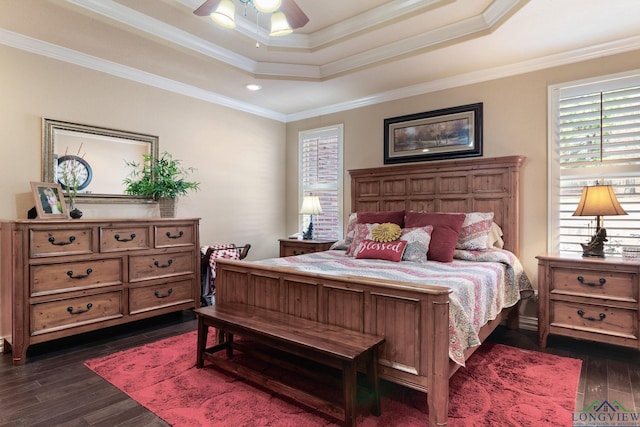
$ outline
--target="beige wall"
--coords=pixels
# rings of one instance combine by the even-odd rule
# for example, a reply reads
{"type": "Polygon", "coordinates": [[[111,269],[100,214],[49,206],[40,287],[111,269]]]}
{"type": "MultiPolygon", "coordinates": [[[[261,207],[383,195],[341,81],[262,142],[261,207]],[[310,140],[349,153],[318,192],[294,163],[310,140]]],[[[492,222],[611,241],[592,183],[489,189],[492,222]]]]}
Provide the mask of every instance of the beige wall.
{"type": "MultiPolygon", "coordinates": [[[[255,116],[4,46],[0,46],[0,144],[4,153],[0,197],[0,219],[24,218],[32,203],[29,182],[41,180],[41,117],[157,135],[160,141],[160,150],[167,150],[187,165],[197,168],[194,178],[201,182],[201,190],[179,200],[178,216],[201,218],[201,243],[252,243],[251,259],[278,256],[277,238],[298,231],[297,159],[298,131],[344,123],[345,170],[382,165],[383,119],[391,117],[478,102],[484,102],[484,156],[523,155],[527,157],[522,177],[521,234],[522,242],[521,257],[529,276],[536,280],[536,255],[546,250],[547,204],[547,87],[552,84],[636,69],[638,51],[403,99],[286,124],[255,116]]],[[[110,205],[88,204],[79,206],[88,217],[136,217],[157,216],[157,209],[139,205],[110,205]]],[[[349,177],[345,171],[345,207],[349,207],[349,177]]]]}
{"type": "MultiPolygon", "coordinates": [[[[289,123],[287,127],[287,194],[287,233],[296,231],[298,216],[296,211],[297,197],[297,140],[299,131],[340,123],[344,123],[344,160],[345,170],[383,165],[383,119],[392,117],[479,102],[484,102],[483,138],[484,157],[493,157],[511,155],[523,155],[527,157],[523,167],[521,186],[521,259],[530,278],[537,280],[537,265],[535,256],[546,251],[547,213],[547,91],[548,85],[630,70],[638,68],[639,51],[584,62],[412,97],[357,109],[289,123]]],[[[345,185],[344,202],[348,213],[350,194],[348,173],[345,173],[345,185]]]]}
{"type": "MultiPolygon", "coordinates": [[[[197,168],[193,178],[201,183],[201,190],[178,200],[178,217],[201,217],[201,243],[252,243],[250,259],[278,256],[278,239],[284,235],[285,172],[281,165],[285,155],[285,123],[244,113],[63,62],[0,45],[0,144],[3,154],[2,178],[0,182],[0,219],[26,218],[26,211],[33,206],[29,181],[41,181],[41,117],[156,135],[158,135],[160,151],[169,151],[186,166],[197,168]]],[[[85,204],[79,206],[88,218],[158,216],[157,206],[85,204]]]]}

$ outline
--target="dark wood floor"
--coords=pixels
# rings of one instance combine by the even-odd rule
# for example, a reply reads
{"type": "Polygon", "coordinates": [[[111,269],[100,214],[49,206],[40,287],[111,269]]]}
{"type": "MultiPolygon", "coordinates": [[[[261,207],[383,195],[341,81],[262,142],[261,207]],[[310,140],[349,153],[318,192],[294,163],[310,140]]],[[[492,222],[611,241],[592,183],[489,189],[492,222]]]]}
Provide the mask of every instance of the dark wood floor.
{"type": "MultiPolygon", "coordinates": [[[[29,350],[27,363],[23,366],[13,367],[10,354],[0,355],[0,426],[70,426],[136,426],[167,426],[167,424],[82,365],[85,360],[106,355],[195,329],[196,323],[191,312],[186,311],[154,319],[34,346],[29,350]]],[[[583,359],[583,364],[575,408],[581,409],[595,400],[619,401],[627,410],[640,412],[640,353],[632,350],[551,336],[546,352],[583,359]]],[[[489,340],[526,349],[539,350],[535,333],[531,331],[510,331],[500,326],[489,340]]]]}

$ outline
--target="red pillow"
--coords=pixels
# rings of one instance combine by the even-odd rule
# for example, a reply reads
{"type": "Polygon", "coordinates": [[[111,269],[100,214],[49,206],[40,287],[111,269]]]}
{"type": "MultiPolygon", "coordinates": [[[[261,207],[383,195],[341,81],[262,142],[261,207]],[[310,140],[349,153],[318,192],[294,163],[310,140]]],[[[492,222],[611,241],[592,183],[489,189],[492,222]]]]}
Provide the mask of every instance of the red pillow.
{"type": "Polygon", "coordinates": [[[405,227],[423,227],[429,225],[433,225],[433,230],[427,256],[429,260],[444,262],[452,262],[453,256],[462,226],[466,216],[465,214],[431,213],[406,212],[405,219],[405,227]]]}
{"type": "Polygon", "coordinates": [[[357,223],[393,223],[398,225],[402,228],[403,226],[405,211],[387,211],[375,212],[357,212],[357,223]]]}
{"type": "Polygon", "coordinates": [[[407,241],[399,240],[388,242],[377,242],[373,240],[365,239],[360,244],[356,251],[355,258],[358,259],[376,259],[387,260],[395,262],[400,262],[402,258],[405,249],[407,245],[407,241]]]}

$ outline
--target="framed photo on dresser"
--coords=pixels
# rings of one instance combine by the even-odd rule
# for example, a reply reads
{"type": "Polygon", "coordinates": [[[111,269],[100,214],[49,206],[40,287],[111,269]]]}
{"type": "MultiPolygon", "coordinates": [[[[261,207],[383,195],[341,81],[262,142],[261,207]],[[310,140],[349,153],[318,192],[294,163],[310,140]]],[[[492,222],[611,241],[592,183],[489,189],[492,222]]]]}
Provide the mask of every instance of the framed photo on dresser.
{"type": "Polygon", "coordinates": [[[62,188],[59,183],[37,182],[30,182],[38,219],[64,219],[69,218],[69,214],[67,206],[65,202],[62,188]]]}

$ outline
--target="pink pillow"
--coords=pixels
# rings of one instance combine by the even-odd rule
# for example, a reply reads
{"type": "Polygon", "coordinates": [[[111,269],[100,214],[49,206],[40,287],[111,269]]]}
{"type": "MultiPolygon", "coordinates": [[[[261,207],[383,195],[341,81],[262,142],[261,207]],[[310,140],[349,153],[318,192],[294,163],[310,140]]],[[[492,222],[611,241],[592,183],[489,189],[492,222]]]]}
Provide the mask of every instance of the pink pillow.
{"type": "Polygon", "coordinates": [[[355,226],[357,222],[357,213],[352,213],[349,215],[345,239],[352,239],[353,237],[353,233],[355,229],[355,226]]]}
{"type": "Polygon", "coordinates": [[[405,225],[407,228],[416,227],[421,227],[429,225],[433,225],[433,230],[427,256],[429,260],[444,262],[451,262],[458,240],[461,228],[466,216],[465,214],[431,213],[406,212],[405,219],[405,225]]]}
{"type": "Polygon", "coordinates": [[[361,242],[356,251],[355,256],[356,259],[378,259],[396,262],[401,261],[404,252],[407,245],[407,241],[398,240],[390,242],[377,242],[373,240],[366,239],[361,242]]]}
{"type": "Polygon", "coordinates": [[[353,240],[356,225],[357,221],[357,213],[351,213],[349,216],[345,235],[343,240],[336,241],[335,243],[331,245],[330,249],[348,250],[350,245],[353,240]]]}
{"type": "Polygon", "coordinates": [[[374,226],[380,225],[377,223],[370,224],[356,224],[353,236],[353,239],[348,248],[346,252],[346,256],[355,256],[355,253],[361,242],[366,239],[372,239],[371,232],[374,226]]]}
{"type": "Polygon", "coordinates": [[[405,211],[387,211],[375,212],[357,212],[357,223],[361,224],[364,223],[394,223],[402,227],[404,221],[405,211]]]}

